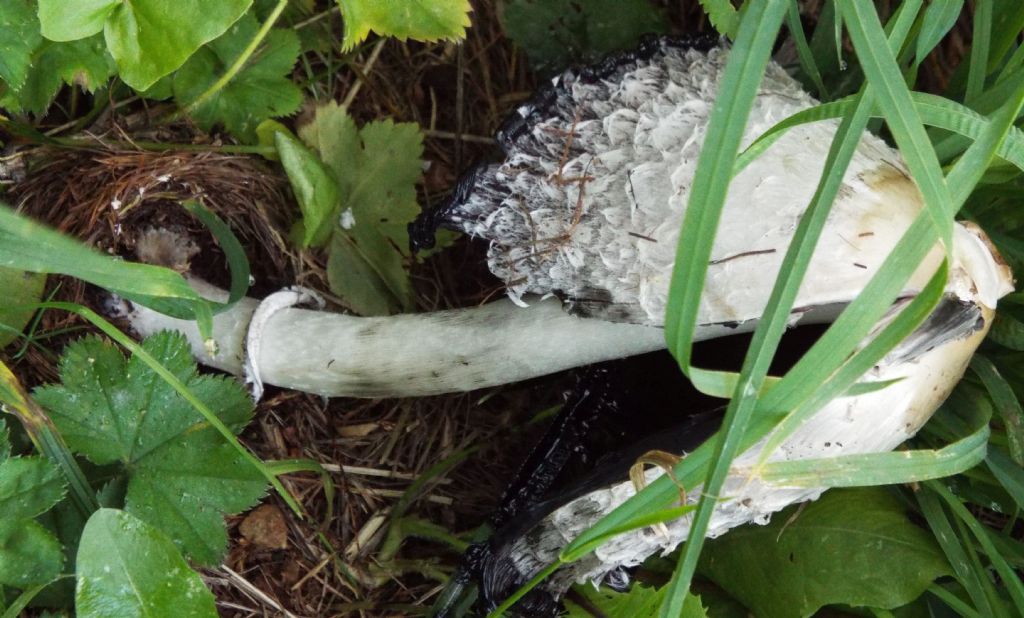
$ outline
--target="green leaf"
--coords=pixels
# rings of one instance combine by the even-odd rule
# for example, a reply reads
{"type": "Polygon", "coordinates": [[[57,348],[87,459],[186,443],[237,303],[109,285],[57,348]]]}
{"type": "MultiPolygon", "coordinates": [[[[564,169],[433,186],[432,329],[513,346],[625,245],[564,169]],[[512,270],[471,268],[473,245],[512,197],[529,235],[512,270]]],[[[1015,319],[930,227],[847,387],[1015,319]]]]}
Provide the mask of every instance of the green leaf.
{"type": "MultiPolygon", "coordinates": [[[[328,266],[330,287],[354,310],[364,315],[380,315],[413,308],[413,295],[406,267],[409,242],[407,226],[421,212],[416,200],[415,184],[421,175],[423,144],[419,127],[412,123],[394,123],[388,120],[369,123],[359,130],[344,108],[333,102],[317,109],[314,120],[299,130],[300,137],[317,151],[337,182],[340,195],[340,209],[331,213],[329,225],[337,218],[328,266]]],[[[323,220],[314,219],[312,223],[304,221],[309,237],[311,227],[323,225],[323,220]]]]}
{"type": "MultiPolygon", "coordinates": [[[[294,30],[275,29],[270,32],[260,48],[249,60],[245,67],[222,88],[190,112],[190,116],[202,128],[208,132],[215,124],[222,123],[227,130],[243,141],[254,142],[256,138],[255,129],[264,119],[292,114],[302,103],[301,90],[288,78],[300,52],[300,42],[294,30]]],[[[174,76],[173,85],[178,104],[185,107],[204,93],[232,64],[243,52],[258,31],[258,24],[251,15],[246,15],[233,25],[228,32],[194,54],[174,76]]]]}
{"type": "Polygon", "coordinates": [[[535,67],[552,70],[559,70],[575,62],[597,59],[609,53],[630,48],[646,33],[664,33],[667,29],[667,22],[663,13],[647,0],[593,0],[583,3],[572,0],[508,0],[502,18],[506,32],[526,53],[535,67]]]}
{"type": "Polygon", "coordinates": [[[843,604],[890,609],[904,605],[916,598],[938,577],[950,573],[950,568],[932,536],[909,520],[900,501],[883,489],[831,490],[817,501],[777,513],[767,526],[747,525],[708,543],[701,564],[702,572],[725,590],[761,615],[781,618],[807,616],[826,604],[843,604]]]}
{"type": "Polygon", "coordinates": [[[107,81],[116,71],[116,66],[106,47],[101,35],[95,35],[88,38],[67,42],[44,40],[33,51],[31,61],[33,69],[19,88],[12,88],[0,98],[0,105],[13,110],[44,114],[63,84],[78,86],[89,92],[93,92],[107,81]]]}
{"type": "Polygon", "coordinates": [[[30,72],[32,52],[41,40],[38,21],[29,3],[25,0],[4,0],[0,5],[0,78],[12,88],[17,89],[21,87],[30,72]]]}
{"type": "MultiPolygon", "coordinates": [[[[267,485],[257,469],[249,464],[170,385],[135,356],[126,361],[119,350],[99,338],[89,336],[67,347],[60,364],[62,384],[36,390],[36,400],[51,411],[51,417],[70,447],[99,465],[119,464],[128,480],[125,508],[166,532],[184,552],[200,564],[213,564],[222,558],[227,540],[222,516],[246,509],[262,496],[267,485]]],[[[250,420],[253,406],[242,388],[232,380],[197,374],[188,343],[181,334],[165,332],[146,339],[142,348],[182,382],[236,433],[250,420]]]]}
{"type": "Polygon", "coordinates": [[[47,510],[59,501],[64,496],[64,486],[63,479],[58,469],[48,460],[41,457],[16,457],[5,460],[0,466],[0,510],[4,521],[13,521],[33,518],[47,510]]]}
{"type": "Polygon", "coordinates": [[[220,36],[247,11],[253,0],[219,0],[215,2],[203,0],[90,0],[75,3],[71,9],[64,0],[40,0],[39,16],[44,34],[52,40],[69,41],[86,37],[103,30],[107,45],[119,68],[121,80],[138,91],[146,90],[159,79],[177,69],[202,45],[220,36]]]}
{"type": "Polygon", "coordinates": [[[70,3],[65,0],[38,0],[38,14],[42,29],[42,34],[48,39],[56,41],[72,41],[87,37],[101,32],[108,17],[117,7],[119,2],[112,0],[80,0],[70,3]]]}
{"type": "MultiPolygon", "coordinates": [[[[576,585],[574,589],[587,603],[591,607],[605,616],[644,618],[656,616],[664,594],[664,588],[658,589],[641,585],[637,583],[626,593],[619,593],[603,587],[598,589],[589,584],[576,585]]],[[[703,607],[699,596],[688,594],[679,618],[706,618],[708,614],[703,607]]],[[[570,598],[566,598],[567,618],[591,618],[595,615],[591,610],[577,604],[570,598]]]]}
{"type": "Polygon", "coordinates": [[[344,19],[344,38],[342,46],[343,51],[349,50],[366,38],[371,30],[380,35],[405,39],[410,38],[423,41],[456,40],[464,38],[466,29],[470,24],[469,13],[471,9],[469,0],[337,0],[344,19]]]}
{"type": "Polygon", "coordinates": [[[0,585],[22,588],[29,586],[49,583],[60,575],[63,559],[60,543],[49,531],[39,524],[29,519],[8,519],[4,517],[0,522],[0,585]]]}
{"type": "Polygon", "coordinates": [[[63,560],[60,544],[54,536],[32,519],[49,509],[64,496],[63,480],[58,469],[49,460],[39,457],[10,457],[10,445],[5,424],[0,419],[0,515],[0,584],[19,588],[48,583],[59,575],[63,560]]]}
{"type": "Polygon", "coordinates": [[[327,267],[328,282],[331,290],[343,299],[348,306],[361,315],[387,315],[400,312],[412,303],[412,291],[401,255],[390,247],[377,230],[366,227],[357,227],[345,232],[338,231],[332,236],[327,267]],[[389,287],[388,281],[397,289],[389,287]],[[405,301],[400,300],[399,293],[405,301]]]}
{"type": "Polygon", "coordinates": [[[300,245],[304,247],[321,245],[329,238],[339,206],[339,188],[334,178],[317,157],[287,130],[274,130],[273,137],[278,155],[286,172],[303,216],[302,220],[303,230],[300,245]]]}
{"type": "Polygon", "coordinates": [[[41,299],[46,281],[45,275],[13,270],[0,267],[0,348],[4,347],[17,338],[20,333],[36,310],[32,305],[41,299]]]}
{"type": "Polygon", "coordinates": [[[173,544],[156,528],[126,512],[113,509],[99,509],[89,520],[83,532],[77,556],[76,614],[81,618],[125,616],[217,617],[214,598],[197,573],[190,569],[173,544]]]}
{"type": "Polygon", "coordinates": [[[739,16],[737,11],[730,0],[700,0],[700,3],[715,30],[722,35],[734,39],[738,25],[739,16]]]}

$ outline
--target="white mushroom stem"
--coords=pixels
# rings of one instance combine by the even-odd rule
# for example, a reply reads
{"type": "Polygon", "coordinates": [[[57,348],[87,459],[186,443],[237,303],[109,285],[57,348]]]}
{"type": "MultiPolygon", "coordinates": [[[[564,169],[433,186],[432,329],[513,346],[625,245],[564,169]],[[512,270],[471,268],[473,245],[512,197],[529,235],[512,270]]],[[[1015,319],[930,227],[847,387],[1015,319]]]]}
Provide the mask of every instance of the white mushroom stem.
{"type": "MultiPolygon", "coordinates": [[[[259,332],[260,347],[253,350],[254,376],[269,384],[327,396],[374,397],[420,396],[464,391],[510,383],[600,361],[631,356],[665,347],[662,328],[575,317],[564,312],[558,299],[536,300],[524,309],[506,299],[474,308],[384,317],[362,317],[294,308],[280,308],[252,322],[261,301],[247,298],[213,319],[217,356],[210,356],[194,322],[175,319],[138,306],[128,316],[135,330],[143,336],[168,328],[187,335],[198,361],[237,375],[243,375],[246,339],[251,327],[259,332]]],[[[981,297],[989,307],[1010,288],[1004,266],[998,264],[977,229],[958,226],[953,269],[967,269],[972,277],[951,278],[951,287],[976,286],[979,291],[955,290],[963,297],[981,297]]],[[[840,309],[857,295],[857,287],[844,290],[833,290],[828,304],[816,305],[797,299],[802,312],[793,315],[793,323],[829,323],[840,309]]],[[[712,321],[698,328],[698,341],[751,330],[756,322],[727,323],[736,314],[733,306],[709,303],[712,321]]],[[[227,293],[195,278],[191,282],[202,295],[222,302],[227,293]]],[[[926,279],[935,268],[936,259],[923,265],[915,280],[926,279]]]]}
{"type": "MultiPolygon", "coordinates": [[[[469,309],[383,317],[362,317],[294,308],[280,309],[262,325],[261,343],[257,361],[259,375],[265,383],[327,396],[379,397],[420,396],[467,390],[514,382],[589,363],[643,353],[664,347],[664,332],[658,328],[576,318],[565,313],[556,299],[533,302],[529,308],[517,307],[508,299],[469,309]]],[[[135,331],[144,336],[167,328],[185,333],[199,362],[239,375],[243,374],[244,344],[252,317],[260,302],[247,297],[228,311],[214,317],[214,335],[219,351],[215,357],[207,354],[195,322],[174,319],[139,306],[129,316],[135,331]]],[[[198,291],[209,298],[223,300],[227,294],[203,282],[192,280],[198,291]]]]}

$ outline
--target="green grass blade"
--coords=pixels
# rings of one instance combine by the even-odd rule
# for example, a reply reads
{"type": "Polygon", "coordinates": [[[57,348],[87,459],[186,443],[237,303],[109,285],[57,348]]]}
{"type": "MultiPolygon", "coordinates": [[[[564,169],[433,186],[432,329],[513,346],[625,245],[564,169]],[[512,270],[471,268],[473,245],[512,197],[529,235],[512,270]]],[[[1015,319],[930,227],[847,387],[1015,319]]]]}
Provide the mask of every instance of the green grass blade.
{"type": "Polygon", "coordinates": [[[956,23],[964,6],[964,0],[947,0],[932,3],[924,10],[922,28],[916,43],[915,64],[919,65],[956,23]]]}
{"type": "Polygon", "coordinates": [[[1010,457],[1020,466],[1024,466],[1024,410],[1012,388],[990,360],[981,355],[977,355],[972,359],[970,367],[978,376],[987,390],[1004,427],[1008,441],[1010,457]]]}
{"type": "Polygon", "coordinates": [[[927,590],[963,618],[983,618],[983,616],[954,594],[937,584],[934,584],[927,590]]]}
{"type": "Polygon", "coordinates": [[[980,95],[984,88],[985,79],[988,73],[993,13],[993,5],[992,0],[976,0],[974,11],[967,83],[965,98],[968,101],[974,100],[980,95]]]}
{"type": "MultiPolygon", "coordinates": [[[[788,4],[782,0],[767,0],[749,4],[740,22],[736,38],[720,87],[698,163],[677,251],[677,257],[672,276],[666,319],[666,335],[669,347],[684,370],[689,367],[693,336],[712,247],[746,122],[788,4]]],[[[738,449],[750,415],[754,410],[757,394],[771,359],[770,353],[766,362],[763,357],[745,364],[736,390],[743,395],[731,402],[723,422],[724,430],[717,441],[715,465],[709,476],[691,528],[696,531],[690,537],[667,589],[658,614],[664,618],[678,616],[682,611],[703,542],[704,534],[714,508],[714,499],[707,496],[715,494],[726,476],[729,463],[738,449]]],[[[763,321],[757,332],[765,332],[763,321]]]]}
{"type": "Polygon", "coordinates": [[[741,22],[738,35],[722,78],[699,159],[677,248],[677,255],[672,274],[665,326],[667,344],[683,368],[688,367],[700,300],[712,247],[732,173],[733,165],[744,131],[747,118],[769,59],[774,38],[786,9],[784,0],[767,0],[750,4],[741,22]]]}
{"type": "Polygon", "coordinates": [[[995,614],[984,589],[979,573],[974,569],[965,549],[954,530],[935,493],[929,490],[924,490],[916,493],[917,500],[922,512],[938,543],[948,559],[957,580],[964,588],[979,614],[986,616],[994,616],[995,614]]]}
{"type": "Polygon", "coordinates": [[[943,244],[948,250],[952,241],[952,199],[944,178],[938,158],[917,112],[895,57],[886,40],[885,33],[872,4],[865,0],[853,0],[839,5],[868,83],[877,89],[876,98],[911,173],[920,190],[928,212],[943,244]]]}
{"type": "Polygon", "coordinates": [[[831,97],[828,90],[823,81],[815,58],[809,45],[801,22],[798,3],[794,0],[790,3],[786,18],[787,27],[793,39],[795,45],[802,70],[812,82],[817,90],[819,99],[828,101],[831,97]]]}
{"type": "Polygon", "coordinates": [[[821,487],[850,487],[909,483],[929,480],[961,473],[973,467],[985,459],[990,431],[988,426],[984,425],[968,436],[940,449],[930,450],[914,450],[844,456],[824,459],[775,462],[766,464],[759,469],[757,476],[767,482],[782,486],[821,487]]]}
{"type": "Polygon", "coordinates": [[[197,319],[204,338],[209,338],[212,328],[212,313],[215,303],[205,300],[196,293],[181,275],[170,269],[151,265],[128,262],[103,254],[15,212],[5,205],[0,204],[0,266],[33,272],[64,274],[87,281],[144,305],[183,319],[197,319]]]}
{"type": "Polygon", "coordinates": [[[993,544],[983,525],[970,512],[959,499],[955,496],[941,483],[934,481],[927,481],[927,486],[934,491],[946,502],[947,506],[953,513],[971,532],[989,559],[1002,580],[1015,606],[1017,615],[1024,615],[1024,583],[993,544]]]}
{"type": "Polygon", "coordinates": [[[1024,509],[1024,469],[998,447],[992,446],[989,450],[986,460],[987,466],[1001,486],[1005,489],[1020,509],[1024,509]]]}

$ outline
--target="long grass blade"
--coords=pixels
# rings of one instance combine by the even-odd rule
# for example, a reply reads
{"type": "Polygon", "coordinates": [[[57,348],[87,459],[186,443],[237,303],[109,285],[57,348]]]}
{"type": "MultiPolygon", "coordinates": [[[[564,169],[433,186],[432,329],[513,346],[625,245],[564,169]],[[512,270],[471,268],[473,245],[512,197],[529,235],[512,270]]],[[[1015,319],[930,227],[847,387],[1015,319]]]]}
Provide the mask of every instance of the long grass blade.
{"type": "MultiPolygon", "coordinates": [[[[740,22],[734,47],[724,74],[700,156],[681,233],[671,284],[666,320],[666,336],[671,350],[685,371],[689,366],[694,329],[712,247],[746,122],[788,4],[782,0],[767,0],[749,4],[740,22]]],[[[673,618],[681,614],[703,542],[704,534],[715,506],[714,495],[726,478],[729,463],[738,449],[771,359],[771,353],[759,357],[750,353],[741,373],[737,391],[740,396],[731,401],[723,421],[724,430],[716,442],[715,465],[709,475],[691,527],[692,532],[668,587],[659,611],[661,618],[673,618]]],[[[763,339],[768,331],[766,319],[758,326],[753,346],[757,346],[758,332],[763,339]]]]}

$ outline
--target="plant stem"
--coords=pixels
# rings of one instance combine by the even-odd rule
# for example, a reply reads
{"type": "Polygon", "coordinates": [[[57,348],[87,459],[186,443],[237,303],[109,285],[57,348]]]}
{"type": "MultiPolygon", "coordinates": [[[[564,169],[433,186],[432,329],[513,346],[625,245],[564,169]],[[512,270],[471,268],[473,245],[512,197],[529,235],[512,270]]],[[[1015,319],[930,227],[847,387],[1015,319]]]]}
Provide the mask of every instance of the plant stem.
{"type": "Polygon", "coordinates": [[[288,0],[280,0],[254,37],[226,72],[196,99],[170,116],[168,120],[177,120],[183,115],[189,114],[225,87],[242,69],[266,37],[288,4],[288,0]]]}

